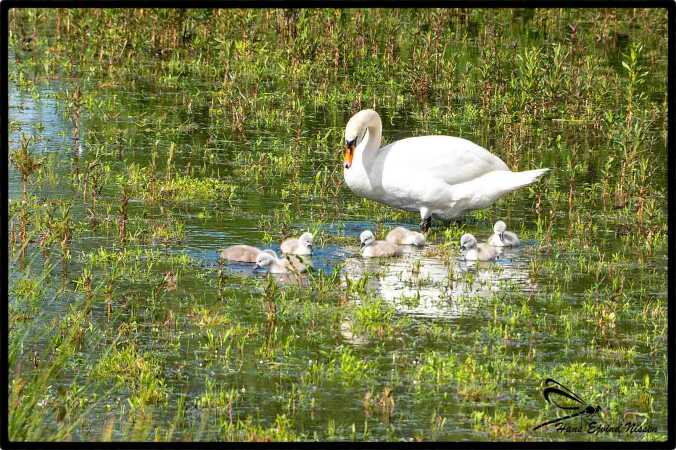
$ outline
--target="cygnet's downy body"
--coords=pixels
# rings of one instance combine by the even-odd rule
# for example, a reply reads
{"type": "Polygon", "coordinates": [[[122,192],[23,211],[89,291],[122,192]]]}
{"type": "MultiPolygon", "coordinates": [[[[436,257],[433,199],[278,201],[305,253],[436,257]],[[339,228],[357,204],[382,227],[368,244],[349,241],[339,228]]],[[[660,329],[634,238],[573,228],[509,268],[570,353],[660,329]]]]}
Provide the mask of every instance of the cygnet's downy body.
{"type": "Polygon", "coordinates": [[[493,229],[495,233],[489,237],[488,244],[498,247],[511,247],[520,245],[520,241],[518,237],[515,233],[506,230],[506,225],[504,221],[498,220],[494,225],[493,229]]]}
{"type": "Polygon", "coordinates": [[[240,262],[255,263],[258,256],[263,252],[274,254],[274,251],[269,249],[261,250],[255,247],[248,245],[233,245],[221,251],[220,255],[220,259],[235,262],[240,262]]]}
{"type": "Polygon", "coordinates": [[[475,237],[471,234],[464,234],[461,238],[460,242],[461,248],[464,252],[465,259],[469,261],[489,261],[494,260],[497,256],[497,251],[490,245],[483,243],[478,243],[475,237]]]}
{"type": "Polygon", "coordinates": [[[396,227],[389,232],[386,236],[385,240],[393,244],[400,245],[408,245],[423,246],[425,243],[425,236],[421,233],[409,230],[403,227],[396,227]]]}
{"type": "Polygon", "coordinates": [[[312,254],[313,236],[310,232],[305,232],[298,238],[290,238],[283,241],[280,246],[282,253],[288,254],[301,255],[308,255],[312,254]]]}
{"type": "Polygon", "coordinates": [[[375,239],[375,237],[371,231],[367,230],[361,233],[360,238],[362,249],[362,257],[393,257],[400,256],[402,252],[398,246],[390,242],[375,239]]]}
{"type": "Polygon", "coordinates": [[[283,258],[278,258],[274,252],[271,254],[263,251],[256,259],[256,267],[266,268],[271,273],[279,274],[284,273],[301,273],[306,271],[306,265],[301,261],[300,257],[293,255],[283,258]]]}

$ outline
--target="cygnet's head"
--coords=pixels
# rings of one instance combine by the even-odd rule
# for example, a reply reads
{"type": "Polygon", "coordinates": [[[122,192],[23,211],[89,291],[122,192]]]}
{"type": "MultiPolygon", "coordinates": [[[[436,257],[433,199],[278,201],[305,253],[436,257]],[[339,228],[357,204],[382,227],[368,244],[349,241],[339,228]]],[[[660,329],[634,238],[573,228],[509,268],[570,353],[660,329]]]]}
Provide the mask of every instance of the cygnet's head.
{"type": "Polygon", "coordinates": [[[504,237],[504,233],[506,230],[506,224],[502,220],[498,220],[494,225],[493,229],[495,233],[499,236],[501,240],[505,240],[502,238],[504,237]]]}
{"type": "Polygon", "coordinates": [[[475,247],[477,243],[476,238],[471,234],[467,233],[463,235],[462,236],[460,240],[460,246],[462,250],[467,250],[475,247]]]}
{"type": "Polygon", "coordinates": [[[370,109],[365,109],[353,115],[346,125],[345,134],[344,165],[345,169],[349,169],[351,167],[354,154],[356,148],[364,139],[368,130],[368,126],[374,121],[380,122],[380,118],[374,110],[370,109]]]}
{"type": "Polygon", "coordinates": [[[300,245],[312,251],[313,241],[313,236],[310,232],[305,232],[300,236],[298,241],[300,245]]]}
{"type": "Polygon", "coordinates": [[[493,229],[495,233],[500,234],[500,233],[504,233],[505,230],[506,232],[506,224],[502,220],[498,220],[494,225],[493,229]]]}
{"type": "Polygon", "coordinates": [[[256,261],[256,268],[264,268],[269,266],[273,263],[276,258],[276,254],[273,250],[267,249],[262,252],[257,256],[256,261]]]}
{"type": "Polygon", "coordinates": [[[375,237],[371,231],[369,230],[364,230],[360,235],[361,248],[362,247],[368,246],[370,245],[375,241],[375,237]]]}

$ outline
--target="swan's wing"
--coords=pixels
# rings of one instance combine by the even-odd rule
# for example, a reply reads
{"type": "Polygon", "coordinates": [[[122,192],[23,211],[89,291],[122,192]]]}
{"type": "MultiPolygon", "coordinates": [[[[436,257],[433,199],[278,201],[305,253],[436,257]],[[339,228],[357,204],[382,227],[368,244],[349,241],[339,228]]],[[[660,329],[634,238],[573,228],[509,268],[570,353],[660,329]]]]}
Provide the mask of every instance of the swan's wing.
{"type": "Polygon", "coordinates": [[[385,172],[396,173],[405,176],[414,172],[423,173],[428,177],[441,180],[450,185],[462,183],[471,180],[491,171],[500,170],[509,170],[504,162],[499,158],[480,146],[462,138],[446,136],[423,136],[399,140],[380,149],[377,159],[383,166],[385,172]]]}

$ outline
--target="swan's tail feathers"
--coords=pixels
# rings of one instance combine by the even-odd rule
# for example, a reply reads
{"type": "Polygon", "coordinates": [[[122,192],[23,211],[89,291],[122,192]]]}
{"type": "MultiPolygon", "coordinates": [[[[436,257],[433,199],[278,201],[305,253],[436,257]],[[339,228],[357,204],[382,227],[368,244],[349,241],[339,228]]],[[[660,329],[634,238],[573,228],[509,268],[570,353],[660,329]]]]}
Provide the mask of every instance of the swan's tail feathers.
{"type": "MultiPolygon", "coordinates": [[[[452,207],[461,212],[465,210],[485,208],[489,206],[496,200],[506,194],[520,188],[531,184],[544,174],[550,170],[546,168],[519,172],[512,172],[508,170],[494,170],[467,182],[451,186],[449,196],[452,200],[452,207]]],[[[446,217],[454,217],[458,215],[457,211],[449,213],[446,217]]]]}
{"type": "Polygon", "coordinates": [[[501,170],[489,172],[481,177],[466,185],[467,191],[456,188],[456,195],[460,198],[473,198],[472,203],[477,207],[486,207],[502,196],[517,189],[531,184],[548,171],[549,168],[515,172],[501,170]]]}
{"type": "Polygon", "coordinates": [[[505,183],[506,192],[510,192],[514,190],[531,184],[544,174],[549,171],[548,167],[543,169],[538,169],[519,172],[509,172],[506,174],[505,183]]]}

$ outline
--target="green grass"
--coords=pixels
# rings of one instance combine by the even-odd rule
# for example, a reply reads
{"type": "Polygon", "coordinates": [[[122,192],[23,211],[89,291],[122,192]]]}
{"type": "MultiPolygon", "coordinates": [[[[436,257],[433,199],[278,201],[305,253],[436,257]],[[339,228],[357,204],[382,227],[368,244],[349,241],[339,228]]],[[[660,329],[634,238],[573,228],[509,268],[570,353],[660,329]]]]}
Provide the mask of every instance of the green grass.
{"type": "Polygon", "coordinates": [[[639,9],[416,10],[233,10],[17,9],[10,11],[10,197],[9,201],[10,433],[11,440],[275,441],[284,440],[619,440],[652,441],[666,439],[667,234],[666,185],[666,11],[639,9]],[[340,161],[343,129],[352,112],[374,106],[383,117],[385,142],[420,134],[456,134],[483,145],[516,170],[551,167],[543,180],[453,224],[435,223],[423,252],[403,261],[406,269],[395,281],[418,294],[398,298],[407,309],[419,306],[424,289],[436,289],[445,304],[461,311],[450,319],[403,315],[381,292],[393,268],[386,262],[356,273],[349,266],[358,250],[357,229],[370,228],[380,237],[397,223],[414,226],[420,218],[355,196],[344,185],[340,161]],[[217,262],[214,242],[271,245],[308,229],[315,234],[315,247],[337,259],[297,282],[247,272],[217,262]],[[627,419],[659,428],[657,433],[580,435],[530,430],[558,413],[541,398],[544,378],[554,377],[603,409],[599,420],[611,424],[627,419]],[[485,240],[499,217],[527,243],[512,261],[469,268],[458,262],[460,236],[468,231],[485,240]],[[424,272],[430,259],[446,274],[440,278],[424,272]],[[472,290],[450,296],[454,286],[472,290]]]}

